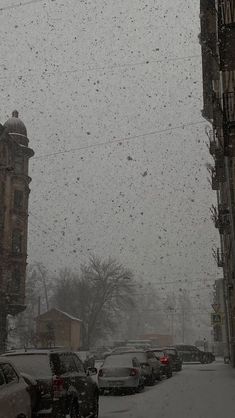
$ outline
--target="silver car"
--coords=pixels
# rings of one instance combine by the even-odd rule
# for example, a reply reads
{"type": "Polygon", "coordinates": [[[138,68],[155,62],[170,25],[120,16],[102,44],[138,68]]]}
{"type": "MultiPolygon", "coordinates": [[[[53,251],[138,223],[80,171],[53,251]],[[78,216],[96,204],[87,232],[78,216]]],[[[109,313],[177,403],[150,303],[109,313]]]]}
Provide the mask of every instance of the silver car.
{"type": "Polygon", "coordinates": [[[0,418],[15,418],[19,417],[24,418],[31,418],[31,405],[30,396],[28,392],[28,387],[24,380],[9,360],[8,358],[2,357],[0,359],[0,418]]]}
{"type": "Polygon", "coordinates": [[[134,354],[126,352],[127,353],[109,355],[105,360],[102,366],[99,371],[98,376],[98,382],[100,394],[102,394],[106,391],[120,390],[132,390],[136,392],[143,390],[144,386],[144,380],[143,376],[141,372],[141,367],[139,362],[134,354]]]}

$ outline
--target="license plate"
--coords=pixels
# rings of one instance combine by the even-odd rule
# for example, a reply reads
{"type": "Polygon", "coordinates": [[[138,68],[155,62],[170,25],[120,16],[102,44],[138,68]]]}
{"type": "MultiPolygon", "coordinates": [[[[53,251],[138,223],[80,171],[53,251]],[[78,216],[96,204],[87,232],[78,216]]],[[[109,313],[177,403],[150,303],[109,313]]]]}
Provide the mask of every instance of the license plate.
{"type": "Polygon", "coordinates": [[[110,382],[110,386],[115,387],[119,387],[123,386],[123,382],[121,381],[112,381],[114,382],[110,382]]]}

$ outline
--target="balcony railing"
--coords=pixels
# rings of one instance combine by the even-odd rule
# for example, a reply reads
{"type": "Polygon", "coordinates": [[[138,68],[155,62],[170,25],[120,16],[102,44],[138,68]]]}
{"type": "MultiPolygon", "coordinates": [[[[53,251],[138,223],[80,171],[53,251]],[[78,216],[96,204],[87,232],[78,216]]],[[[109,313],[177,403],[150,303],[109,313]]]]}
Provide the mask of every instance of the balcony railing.
{"type": "Polygon", "coordinates": [[[223,150],[222,146],[219,141],[214,131],[212,130],[208,130],[210,131],[206,131],[206,133],[209,139],[209,146],[208,146],[210,154],[215,158],[222,158],[223,156],[223,150]]]}
{"type": "Polygon", "coordinates": [[[213,249],[212,251],[214,259],[215,259],[216,263],[219,268],[223,268],[225,263],[224,264],[225,259],[224,255],[220,249],[218,247],[217,249],[213,249]]]}
{"type": "Polygon", "coordinates": [[[219,205],[218,210],[214,207],[216,206],[212,206],[211,211],[211,219],[213,220],[215,227],[220,231],[218,232],[222,235],[230,232],[230,216],[229,209],[221,205],[219,205]]]}
{"type": "Polygon", "coordinates": [[[231,25],[235,24],[235,0],[220,0],[219,3],[219,8],[221,23],[223,25],[231,25]]]}

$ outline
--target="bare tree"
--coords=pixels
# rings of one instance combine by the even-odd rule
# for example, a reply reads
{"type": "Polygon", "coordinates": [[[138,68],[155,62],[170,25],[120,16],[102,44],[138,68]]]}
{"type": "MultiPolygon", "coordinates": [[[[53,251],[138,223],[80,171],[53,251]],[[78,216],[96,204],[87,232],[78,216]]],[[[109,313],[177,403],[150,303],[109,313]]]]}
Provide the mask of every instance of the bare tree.
{"type": "Polygon", "coordinates": [[[80,274],[65,270],[61,272],[55,289],[54,302],[57,307],[70,313],[78,317],[82,320],[83,344],[88,346],[107,333],[112,331],[115,327],[119,313],[124,311],[128,307],[133,306],[134,300],[132,295],[133,275],[131,271],[127,269],[116,261],[110,258],[106,260],[93,256],[89,260],[88,264],[82,265],[80,274]]]}

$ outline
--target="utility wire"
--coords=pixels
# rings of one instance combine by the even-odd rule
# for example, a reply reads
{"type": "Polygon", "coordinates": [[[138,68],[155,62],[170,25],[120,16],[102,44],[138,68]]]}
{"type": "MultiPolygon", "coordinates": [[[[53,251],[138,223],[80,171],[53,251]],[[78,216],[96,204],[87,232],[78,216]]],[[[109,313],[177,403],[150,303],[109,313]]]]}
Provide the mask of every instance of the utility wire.
{"type": "MultiPolygon", "coordinates": [[[[165,58],[160,60],[156,60],[152,59],[139,62],[123,64],[118,64],[106,67],[105,66],[101,67],[91,67],[77,68],[73,70],[60,70],[48,72],[46,69],[41,72],[40,76],[43,77],[60,74],[71,74],[79,72],[102,71],[111,72],[116,69],[129,68],[134,68],[138,66],[142,66],[150,64],[169,62],[184,61],[190,60],[196,58],[200,58],[200,55],[192,55],[194,56],[175,57],[169,58],[165,57],[165,58]]],[[[34,73],[39,70],[35,69],[33,70],[31,69],[29,73],[25,76],[21,74],[15,75],[13,72],[12,75],[20,80],[24,78],[25,80],[29,76],[34,76],[34,73]]],[[[10,75],[0,76],[0,79],[7,79],[10,75]]]]}
{"type": "MultiPolygon", "coordinates": [[[[18,8],[28,5],[41,2],[44,1],[45,3],[45,0],[29,0],[24,3],[20,2],[21,3],[13,4],[8,6],[0,7],[0,12],[3,11],[10,10],[16,8],[18,8]]],[[[51,0],[52,2],[56,0],[51,0]]]]}
{"type": "Polygon", "coordinates": [[[106,141],[98,143],[87,145],[81,147],[77,147],[64,150],[65,151],[60,151],[52,153],[44,154],[34,157],[34,160],[43,159],[56,156],[58,155],[62,155],[67,153],[74,152],[101,146],[111,145],[115,143],[119,143],[126,142],[136,139],[143,138],[148,136],[152,136],[152,135],[165,133],[180,129],[184,129],[185,127],[194,126],[198,125],[205,124],[205,121],[200,121],[196,122],[192,122],[185,124],[180,125],[178,126],[174,126],[160,130],[157,130],[144,133],[127,137],[116,139],[110,141],[106,141]]]}

